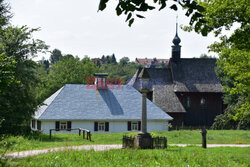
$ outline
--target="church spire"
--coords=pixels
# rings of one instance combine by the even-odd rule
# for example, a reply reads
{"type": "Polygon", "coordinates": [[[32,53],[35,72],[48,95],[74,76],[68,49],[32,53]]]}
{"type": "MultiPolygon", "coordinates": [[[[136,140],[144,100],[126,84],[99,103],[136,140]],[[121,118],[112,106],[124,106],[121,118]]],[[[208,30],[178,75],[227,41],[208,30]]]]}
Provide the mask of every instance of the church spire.
{"type": "Polygon", "coordinates": [[[173,61],[178,62],[180,60],[181,50],[181,46],[179,45],[181,41],[178,35],[178,15],[176,18],[176,34],[172,42],[173,42],[174,45],[172,47],[172,57],[173,61]]]}
{"type": "Polygon", "coordinates": [[[173,45],[179,45],[179,44],[181,41],[178,35],[178,16],[176,16],[176,34],[172,42],[175,44],[173,45]]]}

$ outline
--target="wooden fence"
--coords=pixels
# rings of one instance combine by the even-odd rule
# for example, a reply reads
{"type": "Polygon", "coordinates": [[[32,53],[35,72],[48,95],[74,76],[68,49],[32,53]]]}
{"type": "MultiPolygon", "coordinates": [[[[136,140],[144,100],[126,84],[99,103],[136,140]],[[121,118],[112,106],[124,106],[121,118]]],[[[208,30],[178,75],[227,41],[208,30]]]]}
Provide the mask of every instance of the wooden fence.
{"type": "Polygon", "coordinates": [[[52,131],[67,131],[78,130],[79,137],[80,135],[81,137],[81,131],[83,134],[83,139],[85,139],[85,132],[86,134],[87,139],[86,137],[86,139],[91,141],[91,131],[87,130],[88,129],[75,128],[73,129],[63,129],[65,130],[59,129],[50,129],[49,139],[50,138],[51,140],[52,136],[52,131]]]}

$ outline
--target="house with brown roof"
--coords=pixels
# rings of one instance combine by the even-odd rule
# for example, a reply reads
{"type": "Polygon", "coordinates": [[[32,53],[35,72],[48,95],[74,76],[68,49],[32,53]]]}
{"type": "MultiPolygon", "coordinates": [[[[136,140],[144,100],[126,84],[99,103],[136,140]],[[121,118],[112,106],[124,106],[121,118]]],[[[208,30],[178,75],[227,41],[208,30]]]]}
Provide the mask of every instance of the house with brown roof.
{"type": "MultiPolygon", "coordinates": [[[[173,118],[172,125],[177,126],[185,125],[186,126],[211,126],[215,117],[223,112],[222,90],[222,86],[215,73],[216,59],[212,58],[205,59],[195,58],[181,58],[181,46],[179,45],[181,41],[176,31],[176,35],[173,40],[172,53],[167,69],[157,68],[146,68],[147,71],[150,77],[150,82],[149,87],[150,91],[147,95],[148,99],[149,99],[173,118]]],[[[138,90],[140,89],[138,75],[142,69],[139,69],[129,83],[138,90]]]]}

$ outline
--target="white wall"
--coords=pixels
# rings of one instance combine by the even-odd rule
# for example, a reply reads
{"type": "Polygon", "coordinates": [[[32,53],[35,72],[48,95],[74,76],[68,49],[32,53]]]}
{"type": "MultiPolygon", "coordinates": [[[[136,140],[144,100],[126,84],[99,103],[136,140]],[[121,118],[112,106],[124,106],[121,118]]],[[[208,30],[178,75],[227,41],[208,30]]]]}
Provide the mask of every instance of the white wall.
{"type": "MultiPolygon", "coordinates": [[[[106,121],[107,122],[109,122],[109,131],[107,132],[98,132],[94,131],[94,122],[97,122],[95,121],[74,121],[73,119],[72,124],[72,129],[75,128],[89,129],[92,133],[104,133],[123,132],[127,132],[127,121],[106,121]]],[[[147,123],[147,126],[148,132],[153,131],[168,131],[168,122],[166,121],[153,121],[149,120],[147,123]]],[[[41,129],[43,132],[44,133],[49,133],[50,128],[51,129],[55,129],[55,121],[43,121],[42,119],[41,124],[41,129]]],[[[77,131],[53,131],[53,133],[77,133],[77,131]]]]}

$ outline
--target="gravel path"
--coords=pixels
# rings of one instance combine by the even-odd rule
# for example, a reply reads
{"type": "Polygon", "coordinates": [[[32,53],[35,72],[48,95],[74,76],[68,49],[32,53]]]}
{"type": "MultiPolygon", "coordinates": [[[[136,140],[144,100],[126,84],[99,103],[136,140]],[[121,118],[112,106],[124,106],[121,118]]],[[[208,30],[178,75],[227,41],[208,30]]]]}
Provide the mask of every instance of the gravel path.
{"type": "MultiPolygon", "coordinates": [[[[90,150],[92,149],[96,151],[103,151],[111,149],[121,149],[122,147],[122,145],[82,145],[80,146],[75,146],[61,147],[53,148],[38,150],[34,150],[18,152],[11,153],[5,154],[5,157],[12,158],[22,158],[30,156],[33,156],[50,152],[53,152],[65,150],[90,150]]],[[[250,144],[207,144],[207,147],[250,147],[250,144]]],[[[181,146],[179,147],[191,146],[195,145],[198,146],[202,146],[199,144],[170,144],[168,145],[175,146],[181,146]]]]}
{"type": "Polygon", "coordinates": [[[61,147],[53,148],[38,150],[34,150],[18,152],[11,153],[5,154],[6,157],[11,158],[22,158],[26,157],[31,156],[42,154],[50,152],[53,152],[65,150],[90,150],[92,149],[96,151],[103,151],[111,149],[121,149],[122,147],[122,145],[83,145],[79,146],[75,146],[61,147]]]}

